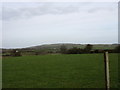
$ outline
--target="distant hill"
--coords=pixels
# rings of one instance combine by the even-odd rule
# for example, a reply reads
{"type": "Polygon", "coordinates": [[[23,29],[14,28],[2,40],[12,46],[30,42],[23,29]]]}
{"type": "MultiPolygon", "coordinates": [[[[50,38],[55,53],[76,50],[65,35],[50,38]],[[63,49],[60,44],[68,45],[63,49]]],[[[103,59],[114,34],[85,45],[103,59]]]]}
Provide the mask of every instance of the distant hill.
{"type": "MultiPolygon", "coordinates": [[[[72,43],[68,44],[62,43],[64,44],[48,44],[36,46],[28,47],[25,49],[34,49],[39,50],[44,49],[48,49],[52,50],[50,49],[55,50],[53,49],[59,50],[62,45],[65,45],[68,49],[74,47],[83,48],[88,44],[70,44],[72,43]]],[[[90,44],[93,45],[93,49],[113,49],[118,45],[116,44],[90,44]]]]}
{"type": "MultiPolygon", "coordinates": [[[[35,55],[40,54],[55,53],[60,53],[60,48],[62,45],[66,46],[67,50],[68,49],[75,47],[83,49],[85,48],[87,44],[76,44],[66,43],[68,44],[64,43],[63,44],[59,43],[61,44],[48,44],[35,46],[23,48],[17,48],[15,49],[21,50],[22,54],[25,55],[35,55]]],[[[93,47],[92,49],[94,50],[99,49],[103,50],[108,49],[110,50],[113,49],[119,45],[117,44],[90,44],[94,46],[93,47]]],[[[1,54],[5,55],[9,55],[13,49],[4,49],[6,48],[2,49],[2,51],[0,51],[0,56],[1,54]]]]}
{"type": "Polygon", "coordinates": [[[58,49],[63,45],[65,45],[67,48],[78,47],[81,45],[79,44],[45,44],[47,45],[43,45],[30,47],[28,48],[37,49],[58,49]]]}

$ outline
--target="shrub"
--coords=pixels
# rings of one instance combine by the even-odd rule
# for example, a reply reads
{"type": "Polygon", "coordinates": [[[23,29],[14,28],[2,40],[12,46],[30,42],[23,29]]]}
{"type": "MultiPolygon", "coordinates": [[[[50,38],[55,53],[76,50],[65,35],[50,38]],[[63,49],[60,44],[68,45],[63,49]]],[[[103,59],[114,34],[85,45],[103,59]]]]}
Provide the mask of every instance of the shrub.
{"type": "Polygon", "coordinates": [[[120,53],[120,45],[118,45],[114,50],[115,53],[120,53]]]}
{"type": "Polygon", "coordinates": [[[60,53],[65,54],[66,54],[67,50],[66,46],[64,45],[63,44],[60,48],[60,53]]]}
{"type": "Polygon", "coordinates": [[[12,50],[11,52],[11,56],[22,56],[20,51],[18,50],[12,50]]]}
{"type": "Polygon", "coordinates": [[[85,48],[84,49],[84,50],[86,53],[90,53],[92,49],[93,45],[89,44],[87,44],[85,48]]]}

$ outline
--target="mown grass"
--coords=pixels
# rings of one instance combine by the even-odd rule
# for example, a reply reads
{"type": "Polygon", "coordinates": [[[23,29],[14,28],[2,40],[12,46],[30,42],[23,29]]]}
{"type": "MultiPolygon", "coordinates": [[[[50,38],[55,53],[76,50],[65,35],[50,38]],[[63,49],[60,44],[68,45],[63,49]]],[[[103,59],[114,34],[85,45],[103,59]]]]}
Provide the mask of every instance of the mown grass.
{"type": "MultiPolygon", "coordinates": [[[[103,54],[81,54],[77,55],[49,55],[35,56],[31,56],[13,57],[3,58],[2,65],[3,73],[3,80],[2,82],[3,88],[103,88],[105,87],[104,74],[104,69],[103,54]]],[[[109,54],[110,62],[110,73],[111,83],[110,83],[112,88],[116,88],[118,84],[118,54],[109,54]]]]}

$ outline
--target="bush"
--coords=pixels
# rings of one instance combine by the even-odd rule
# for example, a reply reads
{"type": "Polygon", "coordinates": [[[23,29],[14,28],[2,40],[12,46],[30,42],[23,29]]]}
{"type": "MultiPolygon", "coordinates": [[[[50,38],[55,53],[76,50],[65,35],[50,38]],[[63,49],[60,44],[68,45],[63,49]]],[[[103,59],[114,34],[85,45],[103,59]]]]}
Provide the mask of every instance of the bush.
{"type": "Polygon", "coordinates": [[[114,50],[115,53],[120,53],[120,45],[118,45],[114,50]]]}
{"type": "Polygon", "coordinates": [[[63,44],[60,48],[60,53],[65,54],[66,54],[67,50],[66,46],[64,45],[63,44]]]}
{"type": "Polygon", "coordinates": [[[16,50],[12,50],[11,52],[11,56],[22,56],[20,51],[16,50]]]}
{"type": "Polygon", "coordinates": [[[75,47],[72,48],[68,50],[67,49],[67,54],[78,54],[82,53],[82,49],[75,47]]]}
{"type": "Polygon", "coordinates": [[[93,45],[89,44],[88,43],[84,49],[84,52],[89,53],[91,52],[93,45]]]}

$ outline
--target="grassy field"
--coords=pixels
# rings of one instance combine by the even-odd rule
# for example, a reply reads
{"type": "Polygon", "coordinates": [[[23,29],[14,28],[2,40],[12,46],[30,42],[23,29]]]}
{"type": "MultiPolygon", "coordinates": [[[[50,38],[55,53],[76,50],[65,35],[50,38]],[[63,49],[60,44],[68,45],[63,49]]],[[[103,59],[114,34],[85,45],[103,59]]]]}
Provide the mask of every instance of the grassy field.
{"type": "MultiPolygon", "coordinates": [[[[12,57],[7,57],[3,58],[2,65],[3,63],[3,84],[2,82],[3,88],[103,88],[105,87],[104,80],[104,71],[103,54],[80,54],[78,55],[50,55],[32,56],[12,57]]],[[[118,84],[118,54],[109,54],[110,62],[110,73],[111,83],[110,83],[112,88],[116,88],[118,84]]]]}

